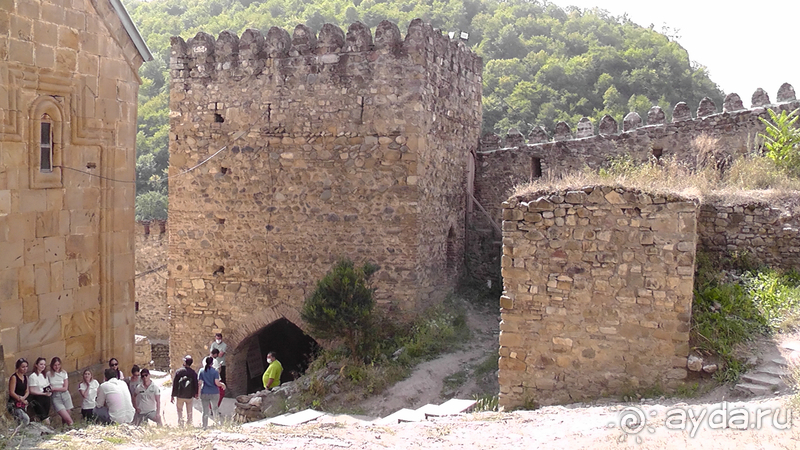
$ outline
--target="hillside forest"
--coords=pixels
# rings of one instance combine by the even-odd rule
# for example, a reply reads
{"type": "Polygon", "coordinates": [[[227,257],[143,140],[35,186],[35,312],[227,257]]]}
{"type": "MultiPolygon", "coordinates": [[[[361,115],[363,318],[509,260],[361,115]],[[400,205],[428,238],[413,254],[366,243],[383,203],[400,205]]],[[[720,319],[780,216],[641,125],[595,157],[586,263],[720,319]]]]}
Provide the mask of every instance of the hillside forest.
{"type": "Polygon", "coordinates": [[[412,19],[419,17],[444,32],[468,33],[467,45],[483,58],[483,133],[494,132],[502,135],[513,126],[526,135],[532,127],[542,125],[551,133],[557,121],[565,121],[574,127],[581,117],[591,117],[596,125],[604,114],[609,114],[619,122],[629,111],[636,111],[644,118],[653,105],[660,105],[669,116],[676,102],[685,101],[693,111],[706,95],[721,106],[724,94],[710,78],[705,68],[690,59],[688,52],[676,42],[675,29],[638,26],[625,16],[613,16],[604,10],[557,6],[544,0],[245,0],[124,0],[129,12],[154,56],[154,60],[143,65],[139,72],[144,84],[140,88],[136,163],[137,183],[136,220],[165,219],[167,214],[167,184],[164,180],[168,163],[169,101],[169,41],[171,36],[190,38],[200,31],[215,35],[226,29],[241,35],[248,27],[265,32],[274,25],[290,32],[301,22],[318,32],[325,23],[336,24],[346,31],[349,24],[359,20],[373,29],[384,19],[396,22],[403,32],[412,19]]]}

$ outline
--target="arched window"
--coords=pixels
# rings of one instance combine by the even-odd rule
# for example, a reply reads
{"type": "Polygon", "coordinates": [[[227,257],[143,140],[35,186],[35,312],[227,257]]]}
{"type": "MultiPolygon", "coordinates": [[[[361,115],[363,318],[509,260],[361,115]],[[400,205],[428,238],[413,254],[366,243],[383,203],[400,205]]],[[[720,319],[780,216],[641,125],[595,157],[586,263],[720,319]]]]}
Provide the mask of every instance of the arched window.
{"type": "Polygon", "coordinates": [[[30,111],[29,119],[30,127],[28,143],[30,187],[34,189],[58,188],[62,187],[61,167],[66,135],[63,107],[63,98],[55,96],[42,95],[33,102],[30,111]]]}
{"type": "Polygon", "coordinates": [[[48,114],[43,114],[40,121],[40,135],[39,146],[40,150],[39,171],[48,173],[52,172],[53,166],[53,122],[48,114]]]}

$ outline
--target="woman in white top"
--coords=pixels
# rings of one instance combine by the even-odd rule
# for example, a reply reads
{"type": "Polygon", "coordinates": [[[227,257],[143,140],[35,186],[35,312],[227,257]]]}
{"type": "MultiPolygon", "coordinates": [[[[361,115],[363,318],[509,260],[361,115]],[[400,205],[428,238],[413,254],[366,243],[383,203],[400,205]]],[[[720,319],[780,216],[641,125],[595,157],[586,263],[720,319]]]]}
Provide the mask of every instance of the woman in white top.
{"type": "Polygon", "coordinates": [[[83,382],[80,383],[79,390],[83,398],[81,409],[82,417],[87,421],[92,421],[96,418],[93,411],[96,406],[96,399],[99,386],[99,382],[93,379],[93,375],[90,369],[86,369],[83,373],[83,382]]]}
{"type": "Polygon", "coordinates": [[[29,401],[33,409],[35,415],[42,423],[50,425],[49,416],[51,401],[51,388],[50,383],[45,375],[45,371],[47,366],[45,357],[38,357],[33,367],[33,371],[28,378],[29,380],[29,401]]]}
{"type": "Polygon", "coordinates": [[[72,425],[73,421],[69,412],[74,408],[68,385],[68,375],[66,371],[62,370],[60,357],[53,357],[50,364],[50,371],[48,374],[48,380],[51,386],[51,390],[52,394],[51,399],[54,411],[62,418],[62,423],[68,425],[72,425]]]}

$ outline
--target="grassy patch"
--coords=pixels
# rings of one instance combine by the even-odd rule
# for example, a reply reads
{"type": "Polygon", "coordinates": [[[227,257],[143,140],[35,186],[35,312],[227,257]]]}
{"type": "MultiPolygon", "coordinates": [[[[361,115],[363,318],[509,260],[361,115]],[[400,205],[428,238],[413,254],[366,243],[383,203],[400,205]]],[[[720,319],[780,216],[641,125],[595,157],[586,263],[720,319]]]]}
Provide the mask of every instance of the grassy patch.
{"type": "Polygon", "coordinates": [[[448,376],[443,379],[443,385],[441,393],[442,397],[449,397],[453,395],[458,388],[468,381],[469,375],[466,370],[462,370],[448,376]]]}
{"type": "Polygon", "coordinates": [[[473,409],[475,412],[492,411],[498,411],[499,397],[495,395],[488,394],[480,396],[477,395],[472,398],[477,401],[473,409]]]}
{"type": "MultiPolygon", "coordinates": [[[[717,164],[719,158],[712,153],[698,162],[665,158],[660,160],[638,161],[629,156],[612,157],[603,168],[596,170],[588,168],[580,172],[574,172],[556,177],[542,177],[531,183],[515,186],[513,196],[526,195],[538,192],[575,188],[592,185],[624,186],[653,193],[674,194],[703,201],[737,202],[742,201],[762,201],[783,209],[797,211],[800,207],[797,194],[800,189],[800,179],[791,176],[772,160],[756,153],[741,156],[732,161],[717,164]]],[[[695,147],[705,147],[706,143],[696,143],[695,147]]],[[[698,150],[699,154],[708,155],[709,151],[698,150]]]]}
{"type": "Polygon", "coordinates": [[[432,307],[420,314],[415,322],[399,323],[385,317],[378,318],[374,333],[370,338],[375,340],[367,362],[352,359],[345,348],[337,348],[323,351],[312,364],[304,377],[308,380],[298,397],[290,399],[289,408],[311,407],[331,412],[352,412],[352,405],[367,397],[381,392],[409,375],[412,367],[419,363],[459,347],[470,335],[460,301],[450,297],[443,304],[432,307]]]}
{"type": "Polygon", "coordinates": [[[474,371],[475,377],[481,377],[491,373],[495,372],[499,369],[498,365],[499,361],[499,355],[492,353],[485,358],[480,364],[475,367],[474,371]]]}
{"type": "Polygon", "coordinates": [[[716,259],[701,253],[697,256],[697,270],[692,317],[691,343],[694,349],[703,354],[719,356],[723,364],[715,376],[721,382],[736,381],[746,369],[745,362],[735,354],[737,346],[759,334],[769,334],[773,332],[788,329],[797,324],[800,301],[800,275],[793,271],[783,272],[765,267],[757,267],[744,253],[716,259]]]}

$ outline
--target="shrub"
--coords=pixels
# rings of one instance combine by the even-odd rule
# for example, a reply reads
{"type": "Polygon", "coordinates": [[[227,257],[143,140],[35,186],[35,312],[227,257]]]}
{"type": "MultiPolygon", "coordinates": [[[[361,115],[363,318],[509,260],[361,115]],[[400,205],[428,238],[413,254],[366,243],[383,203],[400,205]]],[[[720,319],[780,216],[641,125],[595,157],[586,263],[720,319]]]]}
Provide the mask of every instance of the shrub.
{"type": "Polygon", "coordinates": [[[379,268],[367,262],[361,267],[357,267],[348,259],[341,259],[318,283],[313,293],[305,300],[301,314],[302,319],[308,324],[312,332],[324,339],[342,339],[354,358],[363,360],[370,350],[363,344],[370,341],[366,337],[371,333],[373,304],[373,289],[368,286],[368,280],[379,268]]]}
{"type": "Polygon", "coordinates": [[[800,175],[800,152],[798,152],[800,144],[800,130],[795,125],[800,117],[798,114],[799,108],[789,113],[784,110],[780,114],[776,114],[772,109],[768,109],[770,120],[759,117],[759,118],[766,128],[764,133],[760,133],[759,136],[764,139],[765,155],[777,163],[786,170],[791,175],[796,176],[800,175]]]}

